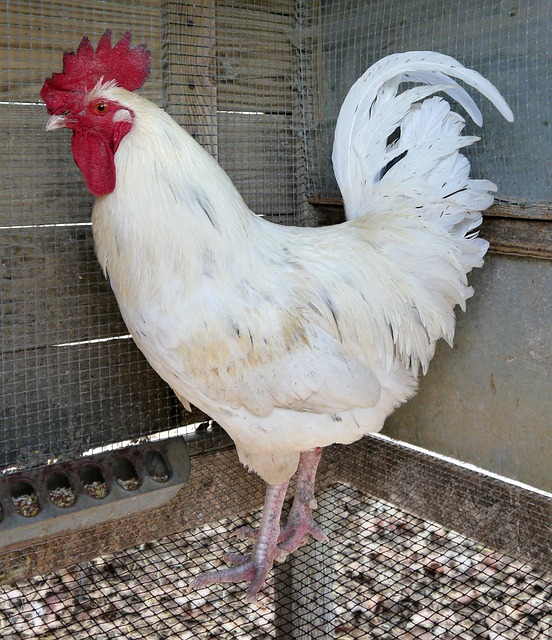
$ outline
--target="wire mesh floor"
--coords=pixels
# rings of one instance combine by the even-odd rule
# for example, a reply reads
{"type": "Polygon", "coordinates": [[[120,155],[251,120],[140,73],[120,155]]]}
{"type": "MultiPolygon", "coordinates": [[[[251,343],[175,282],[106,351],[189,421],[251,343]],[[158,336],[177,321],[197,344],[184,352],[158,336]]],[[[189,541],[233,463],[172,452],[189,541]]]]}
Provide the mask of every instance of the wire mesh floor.
{"type": "MultiPolygon", "coordinates": [[[[327,584],[295,582],[297,591],[321,602],[327,598],[327,616],[298,617],[293,597],[286,607],[278,597],[274,576],[261,595],[259,606],[244,603],[244,585],[213,587],[192,593],[186,588],[192,575],[218,565],[225,551],[242,550],[248,545],[233,538],[230,531],[246,523],[257,523],[260,513],[227,519],[189,532],[181,533],[46,575],[0,587],[0,635],[4,640],[41,639],[149,640],[287,638],[327,638],[434,639],[521,640],[552,638],[552,576],[486,548],[469,539],[413,516],[385,502],[370,497],[340,482],[319,495],[319,511],[331,541],[325,548],[330,572],[327,584]]],[[[314,550],[310,563],[319,561],[322,545],[308,545],[307,554],[314,550]]]]}

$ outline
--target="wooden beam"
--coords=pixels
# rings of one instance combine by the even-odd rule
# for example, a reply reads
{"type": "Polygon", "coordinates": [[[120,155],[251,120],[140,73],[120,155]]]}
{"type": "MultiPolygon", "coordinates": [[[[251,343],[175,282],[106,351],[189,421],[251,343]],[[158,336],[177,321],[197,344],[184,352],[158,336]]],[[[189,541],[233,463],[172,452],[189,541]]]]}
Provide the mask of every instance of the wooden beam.
{"type": "Polygon", "coordinates": [[[492,206],[484,212],[484,217],[495,217],[514,218],[522,220],[529,219],[548,220],[552,220],[552,203],[544,202],[514,203],[497,199],[492,206]]]}
{"type": "Polygon", "coordinates": [[[552,260],[552,220],[544,220],[485,216],[481,228],[481,236],[487,239],[490,243],[490,251],[495,253],[538,258],[552,260]]]}
{"type": "Polygon", "coordinates": [[[215,4],[214,0],[206,0],[200,4],[181,0],[169,1],[169,25],[165,40],[165,56],[168,63],[168,89],[169,99],[168,112],[208,151],[216,158],[218,154],[217,123],[217,93],[215,84],[216,68],[215,48],[216,44],[215,4]]]}

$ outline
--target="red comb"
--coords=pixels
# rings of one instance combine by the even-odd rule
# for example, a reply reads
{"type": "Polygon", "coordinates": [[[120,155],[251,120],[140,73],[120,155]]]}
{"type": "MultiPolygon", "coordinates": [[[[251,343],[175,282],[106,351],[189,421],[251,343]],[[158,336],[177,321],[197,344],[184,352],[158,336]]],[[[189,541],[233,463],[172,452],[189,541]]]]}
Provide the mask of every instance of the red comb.
{"type": "Polygon", "coordinates": [[[111,41],[112,32],[108,28],[100,39],[95,52],[89,40],[85,35],[76,52],[64,52],[63,59],[63,72],[53,74],[52,78],[46,79],[41,91],[41,96],[51,110],[55,110],[56,106],[67,99],[67,92],[76,93],[85,93],[93,88],[101,79],[105,82],[115,81],[117,85],[130,91],[138,89],[143,85],[149,73],[151,65],[151,55],[144,44],[130,48],[131,31],[127,31],[113,47],[111,41]]]}

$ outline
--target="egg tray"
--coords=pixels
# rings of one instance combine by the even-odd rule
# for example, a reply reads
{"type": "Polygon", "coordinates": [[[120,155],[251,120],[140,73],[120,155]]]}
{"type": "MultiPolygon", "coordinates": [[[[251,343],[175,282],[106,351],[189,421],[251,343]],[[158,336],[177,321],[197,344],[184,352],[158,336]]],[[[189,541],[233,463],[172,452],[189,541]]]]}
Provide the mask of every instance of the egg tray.
{"type": "Polygon", "coordinates": [[[142,444],[11,474],[0,478],[0,549],[32,539],[57,534],[64,531],[83,528],[121,518],[133,513],[157,508],[170,500],[187,481],[190,473],[190,460],[186,443],[182,436],[162,441],[142,444]],[[59,497],[65,495],[66,507],[55,504],[52,498],[57,494],[56,502],[62,503],[59,497]],[[22,506],[24,499],[28,504],[22,506]]]}

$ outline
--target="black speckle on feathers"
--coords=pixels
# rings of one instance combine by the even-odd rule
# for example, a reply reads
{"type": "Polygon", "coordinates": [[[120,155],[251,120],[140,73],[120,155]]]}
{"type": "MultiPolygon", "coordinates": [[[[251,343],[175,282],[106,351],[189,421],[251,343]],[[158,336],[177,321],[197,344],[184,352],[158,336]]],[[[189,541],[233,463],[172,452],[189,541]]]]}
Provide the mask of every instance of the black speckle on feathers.
{"type": "Polygon", "coordinates": [[[197,203],[200,208],[204,213],[215,230],[220,231],[216,220],[216,213],[207,196],[204,192],[198,190],[194,190],[193,195],[197,203]]]}
{"type": "Polygon", "coordinates": [[[380,181],[388,171],[399,162],[407,155],[408,151],[406,150],[400,154],[396,157],[391,160],[381,169],[380,174],[380,179],[379,177],[380,181]]]}
{"type": "Polygon", "coordinates": [[[339,338],[342,343],[343,341],[342,336],[339,325],[338,320],[338,313],[334,307],[333,302],[329,296],[325,296],[324,301],[326,305],[330,311],[335,323],[339,338]]]}
{"type": "Polygon", "coordinates": [[[466,187],[463,187],[459,189],[446,195],[444,198],[449,198],[461,192],[466,191],[466,187]]]}

